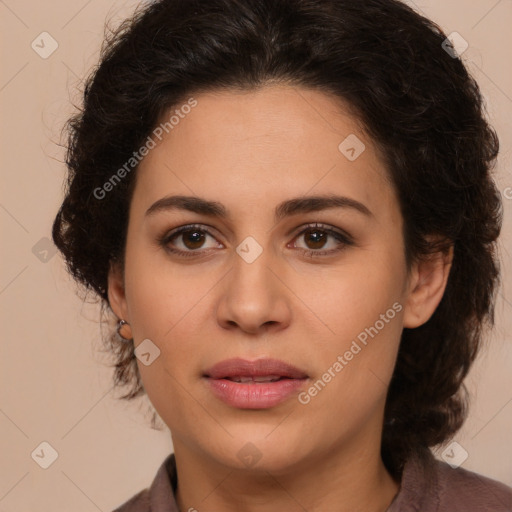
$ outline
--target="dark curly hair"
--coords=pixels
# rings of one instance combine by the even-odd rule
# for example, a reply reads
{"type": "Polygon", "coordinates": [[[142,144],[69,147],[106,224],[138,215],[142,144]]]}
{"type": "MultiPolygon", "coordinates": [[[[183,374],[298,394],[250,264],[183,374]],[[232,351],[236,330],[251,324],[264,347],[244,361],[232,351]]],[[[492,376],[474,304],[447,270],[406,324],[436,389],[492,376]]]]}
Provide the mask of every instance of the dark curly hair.
{"type": "MultiPolygon", "coordinates": [[[[391,474],[399,475],[407,458],[447,441],[463,425],[468,409],[467,390],[463,382],[481,346],[485,324],[494,325],[494,302],[500,271],[496,245],[502,222],[502,199],[490,175],[500,147],[496,133],[486,120],[480,89],[452,48],[440,27],[397,0],[159,0],[141,8],[105,39],[98,67],[86,79],[82,108],[68,123],[69,140],[66,161],[69,171],[65,197],[53,225],[53,240],[66,259],[68,271],[101,301],[103,311],[114,321],[108,304],[107,279],[110,264],[123,265],[129,207],[136,177],[136,167],[99,200],[97,192],[141,146],[166,112],[195,93],[218,90],[249,90],[275,83],[312,88],[343,99],[376,145],[385,162],[389,181],[396,188],[404,221],[404,239],[407,265],[453,246],[453,262],[444,296],[431,318],[419,328],[403,330],[396,364],[387,397],[382,438],[382,458],[391,474]]],[[[112,328],[107,336],[116,359],[114,385],[131,388],[122,398],[129,399],[144,394],[132,345],[119,342],[112,328]]]]}

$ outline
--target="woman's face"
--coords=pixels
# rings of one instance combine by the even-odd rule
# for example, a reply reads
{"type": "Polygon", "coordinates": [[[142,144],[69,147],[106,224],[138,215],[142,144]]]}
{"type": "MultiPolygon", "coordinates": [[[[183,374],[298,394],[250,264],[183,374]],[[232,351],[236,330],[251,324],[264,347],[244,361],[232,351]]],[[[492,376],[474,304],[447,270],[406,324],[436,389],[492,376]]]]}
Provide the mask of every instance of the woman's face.
{"type": "Polygon", "coordinates": [[[318,91],[282,86],[268,86],[255,92],[220,92],[195,95],[196,106],[180,110],[182,116],[140,163],[129,216],[124,282],[112,271],[109,284],[111,304],[116,314],[131,324],[143,385],[153,405],[171,430],[175,449],[187,450],[234,468],[254,464],[277,473],[340,449],[353,454],[378,449],[386,394],[395,363],[402,327],[424,322],[433,310],[409,312],[408,302],[414,283],[407,278],[402,233],[403,222],[396,195],[385,177],[385,168],[372,143],[338,101],[318,91]],[[275,366],[253,366],[249,363],[266,358],[277,359],[298,369],[297,375],[275,366]],[[210,369],[218,363],[235,357],[248,361],[247,365],[229,364],[217,373],[210,369]],[[259,373],[281,378],[275,382],[252,382],[251,376],[259,373]],[[194,197],[195,201],[171,201],[174,196],[194,197]],[[215,203],[215,208],[198,208],[205,201],[215,203]],[[173,234],[178,228],[190,225],[187,232],[173,234]],[[251,381],[237,382],[237,373],[251,381]]]}

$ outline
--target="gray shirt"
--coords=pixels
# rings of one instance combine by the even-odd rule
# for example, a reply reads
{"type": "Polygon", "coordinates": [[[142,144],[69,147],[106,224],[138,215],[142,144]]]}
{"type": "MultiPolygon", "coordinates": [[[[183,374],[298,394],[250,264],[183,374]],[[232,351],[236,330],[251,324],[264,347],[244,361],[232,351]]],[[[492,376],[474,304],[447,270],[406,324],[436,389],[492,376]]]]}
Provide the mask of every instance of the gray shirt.
{"type": "MultiPolygon", "coordinates": [[[[427,458],[412,458],[407,461],[403,469],[400,488],[386,512],[512,512],[512,488],[500,482],[460,467],[455,469],[446,463],[438,460],[429,451],[427,458]]],[[[176,503],[175,496],[177,485],[177,474],[174,454],[170,454],[160,466],[150,487],[141,491],[112,512],[180,512],[176,503]]]]}

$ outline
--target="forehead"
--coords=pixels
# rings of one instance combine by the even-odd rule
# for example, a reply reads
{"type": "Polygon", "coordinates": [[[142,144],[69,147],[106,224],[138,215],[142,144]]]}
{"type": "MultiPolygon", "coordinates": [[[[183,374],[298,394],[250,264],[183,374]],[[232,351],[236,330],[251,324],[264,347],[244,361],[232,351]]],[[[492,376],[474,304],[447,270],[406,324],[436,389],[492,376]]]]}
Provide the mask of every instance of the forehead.
{"type": "Polygon", "coordinates": [[[329,193],[334,191],[348,195],[377,208],[377,203],[394,202],[393,192],[386,179],[386,169],[373,143],[363,131],[357,120],[340,100],[319,91],[289,86],[265,86],[253,91],[217,91],[194,95],[196,106],[180,111],[180,104],[176,106],[160,120],[164,124],[177,109],[181,115],[173,118],[173,125],[144,159],[137,170],[137,182],[134,200],[145,204],[158,199],[166,193],[182,193],[220,200],[226,204],[232,202],[262,208],[267,201],[278,203],[286,196],[297,196],[312,193],[329,193]]]}

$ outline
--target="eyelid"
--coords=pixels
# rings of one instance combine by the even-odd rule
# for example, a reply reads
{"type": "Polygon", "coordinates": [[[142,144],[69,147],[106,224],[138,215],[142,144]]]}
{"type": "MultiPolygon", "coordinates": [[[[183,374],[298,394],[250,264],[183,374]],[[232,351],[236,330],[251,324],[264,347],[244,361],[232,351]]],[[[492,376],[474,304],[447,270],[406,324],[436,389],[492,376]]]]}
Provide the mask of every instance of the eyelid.
{"type": "MultiPolygon", "coordinates": [[[[219,232],[212,226],[207,224],[197,223],[192,223],[183,225],[182,225],[169,231],[164,231],[163,235],[157,236],[157,242],[163,245],[168,244],[171,239],[180,235],[184,232],[191,231],[195,229],[204,233],[205,234],[217,239],[220,237],[211,232],[219,232]]],[[[200,252],[198,251],[189,251],[187,252],[200,252]]],[[[223,246],[222,242],[220,242],[223,246]]]]}
{"type": "MultiPolygon", "coordinates": [[[[332,237],[337,238],[339,245],[344,246],[340,249],[330,249],[326,250],[322,249],[304,249],[299,247],[295,247],[304,253],[315,254],[319,256],[333,254],[340,251],[347,246],[353,245],[354,241],[353,237],[343,230],[330,225],[318,222],[314,222],[303,224],[285,235],[288,237],[292,236],[292,242],[310,228],[312,230],[317,229],[325,232],[332,237]]],[[[201,250],[203,249],[184,251],[180,249],[171,249],[168,245],[172,238],[177,237],[184,232],[191,231],[195,229],[202,232],[207,235],[217,239],[218,237],[211,233],[211,231],[219,232],[212,226],[207,224],[197,223],[183,225],[166,232],[162,235],[158,237],[158,243],[168,251],[175,254],[189,256],[197,255],[198,256],[211,252],[212,249],[201,250]]],[[[222,246],[224,243],[219,242],[222,246]]]]}
{"type": "Polygon", "coordinates": [[[294,238],[301,234],[308,229],[318,229],[330,233],[334,233],[347,240],[353,241],[353,237],[343,230],[334,226],[327,224],[319,222],[314,222],[308,223],[302,225],[295,230],[291,231],[288,236],[294,236],[294,238]]]}

